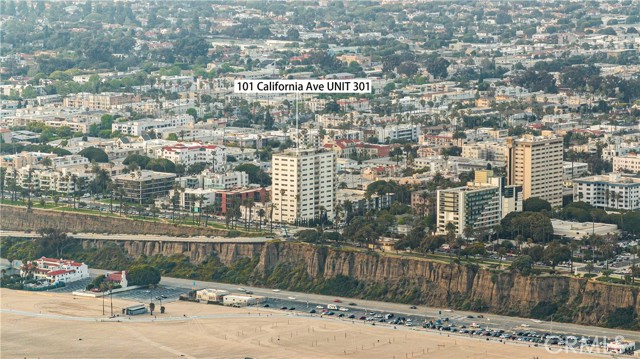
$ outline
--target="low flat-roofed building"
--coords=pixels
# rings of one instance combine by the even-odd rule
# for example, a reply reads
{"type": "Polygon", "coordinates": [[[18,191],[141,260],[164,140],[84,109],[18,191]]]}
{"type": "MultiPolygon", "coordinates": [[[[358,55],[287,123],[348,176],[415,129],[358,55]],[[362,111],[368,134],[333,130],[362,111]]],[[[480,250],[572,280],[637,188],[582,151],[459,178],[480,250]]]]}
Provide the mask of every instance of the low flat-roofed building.
{"type": "Polygon", "coordinates": [[[173,186],[176,174],[150,171],[146,170],[142,170],[127,174],[117,175],[112,178],[116,185],[124,190],[124,194],[123,198],[140,203],[146,200],[149,200],[167,195],[169,191],[173,186]]]}
{"type": "Polygon", "coordinates": [[[135,305],[127,307],[123,309],[125,315],[138,315],[147,313],[147,309],[145,305],[143,304],[137,304],[139,305],[135,305]]]}
{"type": "Polygon", "coordinates": [[[554,236],[576,239],[581,239],[586,236],[589,236],[593,234],[602,236],[615,234],[619,233],[617,225],[613,224],[589,222],[583,222],[585,223],[559,220],[555,219],[551,219],[552,224],[554,231],[554,236]]]}
{"type": "Polygon", "coordinates": [[[245,306],[254,305],[258,303],[257,297],[238,295],[225,295],[223,298],[223,304],[226,306],[245,306]]]}
{"type": "Polygon", "coordinates": [[[222,303],[225,296],[229,294],[229,292],[225,290],[214,289],[208,288],[209,289],[204,289],[196,291],[196,300],[201,303],[222,303]]]}

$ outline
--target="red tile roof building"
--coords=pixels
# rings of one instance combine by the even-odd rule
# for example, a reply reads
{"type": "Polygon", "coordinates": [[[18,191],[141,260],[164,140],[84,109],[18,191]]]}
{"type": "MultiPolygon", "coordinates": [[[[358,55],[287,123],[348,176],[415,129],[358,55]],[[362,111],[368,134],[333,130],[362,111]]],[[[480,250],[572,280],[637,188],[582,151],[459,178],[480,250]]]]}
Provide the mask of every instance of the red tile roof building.
{"type": "Polygon", "coordinates": [[[71,282],[90,277],[88,267],[86,264],[66,259],[61,259],[42,257],[34,261],[29,261],[21,270],[21,275],[26,276],[32,273],[35,279],[47,279],[50,283],[61,282],[71,282]]]}

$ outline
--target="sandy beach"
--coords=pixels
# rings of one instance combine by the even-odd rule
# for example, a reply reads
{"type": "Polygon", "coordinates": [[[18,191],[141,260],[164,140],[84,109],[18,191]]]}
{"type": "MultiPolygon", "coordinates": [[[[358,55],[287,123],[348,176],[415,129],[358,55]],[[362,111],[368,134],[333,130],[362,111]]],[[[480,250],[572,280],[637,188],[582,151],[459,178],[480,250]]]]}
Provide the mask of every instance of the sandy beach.
{"type": "MultiPolygon", "coordinates": [[[[488,342],[482,338],[443,334],[403,327],[394,330],[392,326],[374,326],[357,321],[313,317],[264,308],[233,308],[184,302],[175,302],[166,304],[167,314],[147,315],[109,319],[110,303],[106,300],[106,316],[102,316],[103,300],[98,298],[75,297],[69,294],[37,293],[1,289],[0,294],[1,358],[254,358],[405,358],[583,358],[584,355],[569,353],[551,354],[543,348],[511,343],[488,342]]],[[[113,299],[114,313],[121,313],[122,308],[136,303],[113,299]]]]}

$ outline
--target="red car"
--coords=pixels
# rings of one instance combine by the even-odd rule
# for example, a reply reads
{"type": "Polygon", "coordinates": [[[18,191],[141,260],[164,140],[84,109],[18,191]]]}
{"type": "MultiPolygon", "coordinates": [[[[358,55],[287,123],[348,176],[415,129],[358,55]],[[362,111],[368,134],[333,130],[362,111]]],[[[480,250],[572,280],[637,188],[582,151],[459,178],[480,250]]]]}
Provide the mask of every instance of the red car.
{"type": "Polygon", "coordinates": [[[342,301],[338,299],[336,299],[332,302],[339,303],[343,302],[342,301]]]}

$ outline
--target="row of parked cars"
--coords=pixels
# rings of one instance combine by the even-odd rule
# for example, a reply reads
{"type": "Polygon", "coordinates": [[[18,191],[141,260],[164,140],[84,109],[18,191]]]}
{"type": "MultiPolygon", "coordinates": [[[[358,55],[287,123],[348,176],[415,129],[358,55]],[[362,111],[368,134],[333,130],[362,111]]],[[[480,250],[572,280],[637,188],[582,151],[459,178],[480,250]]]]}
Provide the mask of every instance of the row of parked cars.
{"type": "Polygon", "coordinates": [[[516,331],[508,333],[501,329],[494,329],[468,328],[463,325],[459,327],[453,324],[447,324],[437,319],[437,321],[431,321],[423,323],[423,328],[443,331],[456,332],[463,334],[467,334],[475,336],[480,336],[498,338],[505,340],[520,341],[540,344],[563,345],[567,343],[576,344],[591,345],[594,343],[593,339],[586,337],[579,338],[575,336],[569,335],[545,333],[538,333],[534,331],[516,331]]]}

